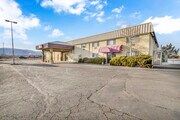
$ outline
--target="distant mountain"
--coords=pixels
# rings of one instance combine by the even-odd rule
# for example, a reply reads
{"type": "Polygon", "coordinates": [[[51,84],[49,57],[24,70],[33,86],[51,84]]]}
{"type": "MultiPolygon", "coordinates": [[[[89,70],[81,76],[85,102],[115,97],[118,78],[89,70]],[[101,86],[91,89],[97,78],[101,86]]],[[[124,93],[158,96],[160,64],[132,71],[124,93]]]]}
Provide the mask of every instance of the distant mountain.
{"type": "MultiPolygon", "coordinates": [[[[21,56],[34,55],[41,55],[41,52],[40,51],[36,51],[23,49],[15,49],[15,55],[17,56],[21,56]]],[[[10,48],[4,48],[4,51],[5,55],[12,55],[12,49],[10,48]]],[[[0,55],[4,54],[3,53],[3,48],[0,48],[0,55]]]]}

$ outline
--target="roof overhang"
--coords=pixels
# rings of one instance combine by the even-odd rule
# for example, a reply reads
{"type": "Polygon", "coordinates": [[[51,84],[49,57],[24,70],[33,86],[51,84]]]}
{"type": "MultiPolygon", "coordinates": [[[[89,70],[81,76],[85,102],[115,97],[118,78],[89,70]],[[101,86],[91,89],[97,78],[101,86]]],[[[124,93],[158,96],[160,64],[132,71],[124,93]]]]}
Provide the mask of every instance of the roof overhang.
{"type": "Polygon", "coordinates": [[[53,43],[49,42],[51,43],[46,43],[38,45],[36,47],[37,50],[48,50],[52,49],[58,51],[67,51],[75,49],[74,48],[74,46],[73,45],[69,45],[64,43],[53,43]]]}
{"type": "Polygon", "coordinates": [[[155,32],[151,32],[151,36],[153,37],[155,42],[157,45],[158,48],[159,46],[156,36],[155,32]]]}

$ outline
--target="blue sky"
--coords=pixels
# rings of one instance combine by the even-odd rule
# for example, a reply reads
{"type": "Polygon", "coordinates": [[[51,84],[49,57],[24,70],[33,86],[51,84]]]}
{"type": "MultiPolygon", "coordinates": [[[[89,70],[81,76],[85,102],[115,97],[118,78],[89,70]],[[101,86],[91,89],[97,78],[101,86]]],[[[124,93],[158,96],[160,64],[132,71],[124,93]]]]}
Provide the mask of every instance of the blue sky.
{"type": "Polygon", "coordinates": [[[122,28],[139,24],[146,22],[153,22],[157,38],[160,45],[163,44],[173,43],[177,48],[180,48],[180,0],[0,0],[0,48],[3,42],[5,43],[5,47],[11,47],[10,29],[10,24],[5,22],[4,19],[8,19],[17,21],[18,25],[14,25],[14,34],[15,46],[16,48],[29,49],[35,50],[35,45],[51,41],[66,41],[95,34],[101,33],[122,28]]]}

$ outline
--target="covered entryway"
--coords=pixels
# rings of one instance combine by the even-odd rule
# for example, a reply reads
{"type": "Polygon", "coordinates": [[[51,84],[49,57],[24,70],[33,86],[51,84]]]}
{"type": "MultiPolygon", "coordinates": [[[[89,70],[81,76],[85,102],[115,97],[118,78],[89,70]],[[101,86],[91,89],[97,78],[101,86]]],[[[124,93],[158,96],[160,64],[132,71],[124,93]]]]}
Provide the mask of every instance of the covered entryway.
{"type": "Polygon", "coordinates": [[[48,42],[50,43],[46,43],[36,46],[37,51],[38,50],[42,50],[42,62],[49,62],[51,63],[63,61],[69,61],[70,58],[68,56],[71,52],[72,54],[72,52],[74,48],[74,46],[68,43],[64,42],[48,42]]]}
{"type": "Polygon", "coordinates": [[[116,57],[116,53],[120,52],[122,48],[120,45],[115,45],[117,46],[109,46],[101,47],[99,48],[99,52],[107,54],[106,60],[108,64],[110,60],[114,57],[116,57]]]}

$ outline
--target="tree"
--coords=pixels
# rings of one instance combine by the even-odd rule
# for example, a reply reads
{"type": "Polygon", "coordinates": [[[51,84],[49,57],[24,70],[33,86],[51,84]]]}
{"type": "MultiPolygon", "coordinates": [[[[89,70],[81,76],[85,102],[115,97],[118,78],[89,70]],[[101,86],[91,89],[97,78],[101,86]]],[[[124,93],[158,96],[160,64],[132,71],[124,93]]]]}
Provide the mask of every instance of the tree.
{"type": "Polygon", "coordinates": [[[168,58],[178,58],[179,56],[178,57],[179,49],[176,49],[175,46],[174,47],[171,43],[167,45],[162,47],[163,57],[165,57],[167,55],[168,58]]]}

